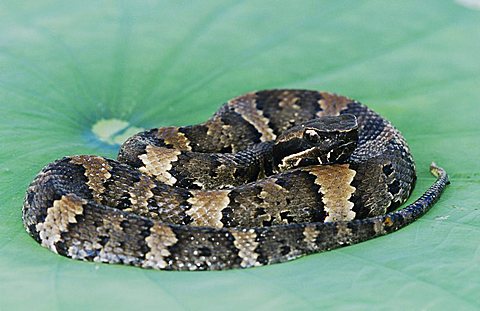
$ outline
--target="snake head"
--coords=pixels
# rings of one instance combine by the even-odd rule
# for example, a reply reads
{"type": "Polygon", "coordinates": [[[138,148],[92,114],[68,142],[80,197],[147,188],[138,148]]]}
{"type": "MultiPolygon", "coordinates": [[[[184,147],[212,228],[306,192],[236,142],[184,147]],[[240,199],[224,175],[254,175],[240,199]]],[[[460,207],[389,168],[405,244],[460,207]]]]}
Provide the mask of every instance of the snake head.
{"type": "Polygon", "coordinates": [[[276,170],[280,172],[297,167],[325,164],[344,163],[355,149],[357,145],[358,135],[358,125],[356,117],[350,114],[335,116],[326,116],[311,120],[293,127],[281,134],[276,140],[273,147],[273,159],[276,170]]]}

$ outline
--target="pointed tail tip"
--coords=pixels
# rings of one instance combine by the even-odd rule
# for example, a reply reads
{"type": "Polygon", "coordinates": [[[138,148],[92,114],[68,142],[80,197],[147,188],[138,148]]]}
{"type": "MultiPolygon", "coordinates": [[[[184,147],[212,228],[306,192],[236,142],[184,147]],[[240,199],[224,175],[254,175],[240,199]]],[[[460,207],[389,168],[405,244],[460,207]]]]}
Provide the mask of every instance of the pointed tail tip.
{"type": "MultiPolygon", "coordinates": [[[[445,170],[437,165],[435,162],[431,162],[430,167],[430,171],[436,178],[440,178],[444,176],[447,176],[447,174],[445,170]]],[[[450,183],[449,180],[448,183],[450,183]]]]}

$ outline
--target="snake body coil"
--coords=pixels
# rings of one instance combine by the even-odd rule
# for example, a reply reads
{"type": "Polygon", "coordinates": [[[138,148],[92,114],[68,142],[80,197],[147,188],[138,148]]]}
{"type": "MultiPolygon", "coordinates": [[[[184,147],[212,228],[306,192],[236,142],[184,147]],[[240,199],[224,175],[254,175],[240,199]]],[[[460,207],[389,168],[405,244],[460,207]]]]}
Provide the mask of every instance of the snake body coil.
{"type": "Polygon", "coordinates": [[[229,101],[207,122],[195,126],[158,128],[137,134],[122,145],[117,161],[95,156],[77,156],[67,157],[47,165],[38,175],[27,190],[23,211],[24,224],[29,234],[43,246],[57,253],[71,258],[101,262],[120,263],[148,268],[176,270],[213,270],[257,266],[290,260],[301,256],[363,241],[395,231],[418,219],[432,206],[448,183],[448,178],[444,170],[432,164],[431,171],[438,179],[418,200],[403,209],[395,211],[410,196],[416,180],[414,163],[404,138],[390,123],[368,108],[353,100],[330,93],[302,90],[266,90],[241,96],[229,101]]]}

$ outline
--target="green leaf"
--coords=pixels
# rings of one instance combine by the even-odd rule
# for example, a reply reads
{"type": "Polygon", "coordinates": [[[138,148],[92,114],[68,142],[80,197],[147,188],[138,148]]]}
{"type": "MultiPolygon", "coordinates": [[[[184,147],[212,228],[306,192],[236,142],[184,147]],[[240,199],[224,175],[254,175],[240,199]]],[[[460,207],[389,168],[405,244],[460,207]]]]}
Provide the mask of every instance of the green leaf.
{"type": "Polygon", "coordinates": [[[479,208],[480,156],[479,136],[480,108],[480,14],[478,0],[332,1],[6,1],[0,2],[0,219],[0,309],[68,310],[79,309],[286,309],[480,309],[480,212],[479,208]],[[80,262],[61,257],[39,246],[24,230],[21,219],[22,201],[27,185],[45,164],[65,155],[90,154],[115,157],[120,141],[140,128],[198,123],[206,119],[227,99],[253,90],[283,87],[321,89],[340,93],[362,101],[389,119],[404,133],[416,159],[419,180],[411,200],[419,196],[434,180],[428,173],[429,162],[435,161],[449,172],[452,183],[433,210],[409,227],[390,235],[353,246],[267,267],[217,272],[171,272],[144,270],[131,267],[80,262]]]}

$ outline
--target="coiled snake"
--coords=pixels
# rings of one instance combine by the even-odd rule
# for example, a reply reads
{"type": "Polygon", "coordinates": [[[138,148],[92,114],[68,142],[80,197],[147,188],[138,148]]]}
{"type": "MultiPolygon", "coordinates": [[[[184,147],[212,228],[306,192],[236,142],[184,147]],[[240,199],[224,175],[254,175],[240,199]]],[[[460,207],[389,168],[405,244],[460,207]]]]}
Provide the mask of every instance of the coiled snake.
{"type": "Polygon", "coordinates": [[[134,135],[122,145],[117,161],[97,156],[71,156],[51,163],[42,170],[28,188],[24,203],[23,220],[28,233],[43,246],[58,254],[77,259],[111,263],[120,263],[148,268],[176,270],[212,270],[258,266],[286,261],[305,255],[360,242],[398,230],[422,216],[432,206],[448,183],[448,178],[444,170],[432,164],[431,171],[438,179],[419,199],[405,208],[395,211],[411,194],[416,179],[414,162],[404,138],[390,123],[359,102],[331,93],[303,90],[268,90],[247,94],[228,101],[205,123],[193,126],[157,128],[134,135]]]}

